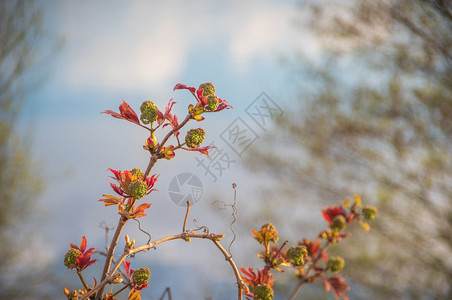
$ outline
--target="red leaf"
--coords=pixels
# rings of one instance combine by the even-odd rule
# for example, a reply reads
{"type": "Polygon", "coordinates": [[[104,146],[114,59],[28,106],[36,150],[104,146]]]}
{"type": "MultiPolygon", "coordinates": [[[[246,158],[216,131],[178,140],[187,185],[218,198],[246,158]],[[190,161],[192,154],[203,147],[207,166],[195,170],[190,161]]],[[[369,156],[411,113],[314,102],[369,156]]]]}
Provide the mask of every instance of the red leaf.
{"type": "Polygon", "coordinates": [[[189,151],[197,151],[207,156],[208,158],[209,156],[208,150],[212,148],[217,148],[212,146],[207,146],[205,147],[192,148],[188,148],[182,147],[182,149],[189,151]]]}
{"type": "Polygon", "coordinates": [[[122,100],[123,102],[119,107],[121,114],[122,115],[128,120],[134,123],[139,124],[140,122],[138,117],[136,113],[135,112],[126,101],[122,100]]]}
{"type": "Polygon", "coordinates": [[[196,93],[196,88],[188,86],[184,84],[179,83],[177,84],[176,85],[173,90],[182,89],[186,89],[190,90],[190,91],[196,98],[195,91],[196,93]]]}
{"type": "Polygon", "coordinates": [[[130,269],[130,266],[131,262],[127,260],[125,260],[124,262],[123,260],[123,265],[125,269],[126,273],[128,277],[129,280],[130,278],[130,277],[133,272],[134,271],[130,269]]]}
{"type": "Polygon", "coordinates": [[[131,217],[132,218],[138,218],[142,217],[146,215],[145,210],[151,207],[151,204],[149,203],[142,203],[144,204],[140,204],[137,208],[132,211],[134,212],[130,215],[131,217]]]}
{"type": "Polygon", "coordinates": [[[81,241],[80,250],[82,253],[85,252],[86,247],[87,243],[87,241],[86,236],[83,236],[81,241]]]}

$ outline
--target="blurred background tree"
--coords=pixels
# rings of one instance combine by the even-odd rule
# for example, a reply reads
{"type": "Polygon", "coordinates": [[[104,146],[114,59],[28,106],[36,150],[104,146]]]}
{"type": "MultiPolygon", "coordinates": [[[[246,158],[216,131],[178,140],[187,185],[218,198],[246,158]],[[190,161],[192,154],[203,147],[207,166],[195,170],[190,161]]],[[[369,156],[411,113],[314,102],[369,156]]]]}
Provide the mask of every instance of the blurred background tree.
{"type": "MultiPolygon", "coordinates": [[[[250,170],[269,174],[275,183],[263,191],[261,210],[257,213],[272,220],[277,215],[281,224],[300,224],[296,228],[306,228],[311,220],[299,210],[310,206],[333,204],[358,192],[366,202],[379,208],[378,220],[372,224],[372,234],[367,235],[357,232],[336,251],[347,260],[344,276],[363,290],[367,299],[452,299],[452,237],[452,2],[441,0],[420,0],[352,1],[302,1],[300,23],[315,34],[325,54],[315,62],[309,61],[301,54],[290,60],[296,78],[297,100],[278,121],[277,126],[264,140],[273,146],[253,150],[247,160],[250,170]]],[[[294,237],[301,239],[300,231],[294,237]]]]}
{"type": "Polygon", "coordinates": [[[38,243],[37,238],[43,235],[39,231],[39,225],[42,220],[38,216],[43,211],[39,207],[39,196],[43,187],[42,166],[34,156],[31,141],[30,126],[21,126],[30,121],[21,119],[27,95],[41,83],[37,76],[37,72],[44,56],[42,49],[43,40],[42,13],[31,1],[0,1],[0,8],[0,242],[0,299],[36,299],[46,295],[48,287],[45,283],[50,281],[51,277],[48,272],[43,269],[45,260],[41,255],[45,253],[44,249],[37,251],[38,243]]]}

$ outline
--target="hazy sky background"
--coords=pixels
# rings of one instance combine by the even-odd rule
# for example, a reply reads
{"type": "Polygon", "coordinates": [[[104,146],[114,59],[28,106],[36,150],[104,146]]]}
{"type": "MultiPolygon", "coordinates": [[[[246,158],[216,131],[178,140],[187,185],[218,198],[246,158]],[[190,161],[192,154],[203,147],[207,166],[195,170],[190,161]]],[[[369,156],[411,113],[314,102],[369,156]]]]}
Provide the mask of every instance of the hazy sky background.
{"type": "MultiPolygon", "coordinates": [[[[246,209],[255,201],[253,190],[259,187],[252,174],[242,171],[240,157],[233,153],[221,139],[220,134],[239,116],[261,137],[265,131],[256,125],[244,111],[263,91],[284,110],[289,100],[287,90],[287,66],[281,63],[281,58],[292,55],[295,48],[302,49],[306,56],[314,58],[318,50],[310,37],[294,25],[297,13],[296,1],[37,1],[37,5],[42,7],[45,17],[45,27],[49,34],[65,38],[64,46],[49,61],[44,83],[38,91],[30,95],[26,117],[32,116],[31,127],[34,133],[33,153],[43,160],[47,186],[41,203],[42,213],[46,218],[45,230],[49,259],[62,264],[62,258],[70,242],[79,243],[82,236],[87,235],[89,246],[104,247],[104,232],[98,225],[103,221],[115,227],[118,217],[113,207],[104,208],[97,200],[105,193],[113,194],[109,186],[107,168],[119,169],[146,168],[149,159],[142,147],[147,136],[145,131],[132,124],[100,113],[108,108],[116,111],[123,98],[137,111],[143,100],[151,100],[163,110],[170,98],[175,98],[174,112],[183,119],[188,104],[194,103],[194,98],[186,91],[171,91],[178,82],[193,86],[208,81],[215,83],[217,94],[235,108],[206,116],[207,122],[189,124],[189,128],[202,126],[207,130],[206,144],[213,142],[229,154],[234,161],[216,182],[198,166],[195,157],[202,159],[201,154],[176,152],[176,158],[170,161],[159,161],[153,173],[161,174],[155,188],[160,189],[146,199],[153,204],[147,217],[142,218],[143,226],[151,232],[153,239],[180,232],[185,211],[171,202],[168,196],[168,184],[175,175],[185,172],[193,173],[201,179],[203,186],[203,197],[193,208],[189,219],[196,218],[200,225],[208,225],[212,232],[226,232],[225,246],[231,237],[228,227],[231,221],[230,212],[212,209],[211,203],[217,194],[224,201],[233,201],[232,181],[238,184],[239,208],[246,209]],[[239,205],[244,200],[248,205],[239,205]]],[[[210,260],[203,250],[213,254],[217,250],[206,241],[195,241],[188,246],[183,242],[170,243],[150,254],[143,254],[152,269],[152,264],[197,266],[203,280],[217,276],[231,280],[230,288],[234,290],[232,273],[219,255],[210,260]]],[[[135,232],[136,222],[130,222],[126,228],[142,244],[147,238],[135,232]]],[[[156,298],[160,295],[165,286],[157,286],[149,292],[156,298]]],[[[250,239],[244,236],[234,244],[235,253],[239,256],[241,239],[250,239]]],[[[192,297],[214,295],[213,290],[207,289],[192,297]]],[[[265,141],[259,137],[253,145],[265,145],[265,141]]],[[[240,265],[247,257],[236,257],[240,265]]],[[[174,283],[173,287],[176,291],[181,287],[174,283]]]]}

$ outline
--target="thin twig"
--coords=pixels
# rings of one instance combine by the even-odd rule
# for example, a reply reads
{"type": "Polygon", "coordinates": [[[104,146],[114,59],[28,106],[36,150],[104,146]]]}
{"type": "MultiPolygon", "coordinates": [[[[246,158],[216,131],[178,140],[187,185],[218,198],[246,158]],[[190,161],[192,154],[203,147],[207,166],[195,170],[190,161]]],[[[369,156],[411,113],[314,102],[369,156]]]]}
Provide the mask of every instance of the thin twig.
{"type": "Polygon", "coordinates": [[[190,200],[188,200],[186,201],[187,205],[187,208],[184,220],[182,231],[182,233],[185,233],[186,231],[186,224],[188,217],[190,209],[190,206],[191,204],[190,200]]]}
{"type": "Polygon", "coordinates": [[[88,290],[89,288],[84,279],[80,271],[77,271],[77,275],[78,275],[82,283],[84,288],[86,289],[84,290],[88,290]]]}
{"type": "Polygon", "coordinates": [[[140,231],[147,235],[149,238],[147,244],[149,244],[152,238],[150,233],[149,233],[141,228],[141,222],[135,218],[133,219],[131,219],[137,222],[138,223],[138,227],[140,231]]]}
{"type": "Polygon", "coordinates": [[[184,121],[174,128],[165,136],[160,144],[159,148],[157,149],[157,153],[159,153],[163,147],[164,145],[171,136],[172,135],[179,130],[192,118],[191,114],[188,114],[184,120],[184,121]]]}
{"type": "Polygon", "coordinates": [[[167,293],[168,297],[168,300],[172,300],[171,291],[170,292],[170,287],[167,287],[164,291],[160,298],[159,299],[159,300],[163,300],[164,297],[167,293]]]}
{"type": "Polygon", "coordinates": [[[233,211],[232,214],[233,220],[230,225],[230,229],[233,234],[233,238],[229,245],[228,250],[230,255],[232,256],[231,248],[237,236],[233,228],[233,224],[237,221],[236,214],[237,216],[237,210],[236,206],[237,200],[237,192],[236,188],[237,186],[235,182],[234,184],[233,182],[232,187],[234,190],[234,202],[231,206],[233,211]]]}

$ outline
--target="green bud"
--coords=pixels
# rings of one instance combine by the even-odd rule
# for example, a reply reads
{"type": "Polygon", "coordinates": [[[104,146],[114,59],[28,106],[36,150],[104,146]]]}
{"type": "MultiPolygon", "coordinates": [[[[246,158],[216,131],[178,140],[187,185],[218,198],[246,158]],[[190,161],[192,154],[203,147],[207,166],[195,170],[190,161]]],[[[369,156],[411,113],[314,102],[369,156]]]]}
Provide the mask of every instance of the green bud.
{"type": "Polygon", "coordinates": [[[206,97],[210,95],[215,95],[215,89],[214,85],[210,82],[205,83],[201,84],[200,85],[198,89],[203,89],[203,97],[206,97]]]}
{"type": "Polygon", "coordinates": [[[69,269],[73,269],[77,267],[78,265],[77,259],[81,253],[81,251],[77,249],[72,248],[65,254],[64,259],[64,265],[69,269]]]}
{"type": "Polygon", "coordinates": [[[260,231],[256,231],[252,230],[255,239],[261,244],[268,243],[270,242],[275,243],[278,241],[279,237],[278,232],[273,224],[269,223],[265,223],[267,224],[262,225],[260,231]]]}
{"type": "Polygon", "coordinates": [[[153,122],[157,120],[158,116],[156,112],[158,109],[156,105],[151,101],[144,101],[141,106],[140,108],[141,114],[140,118],[141,120],[144,124],[148,124],[153,122]]]}
{"type": "Polygon", "coordinates": [[[131,172],[132,174],[137,176],[138,179],[143,179],[144,175],[144,174],[141,170],[140,168],[135,168],[131,170],[131,172]]]}
{"type": "Polygon", "coordinates": [[[196,129],[192,129],[187,132],[187,136],[186,134],[185,140],[187,147],[192,148],[192,149],[197,147],[198,146],[204,141],[205,135],[206,134],[203,128],[196,128],[196,129]]]}
{"type": "Polygon", "coordinates": [[[144,197],[146,195],[147,191],[147,185],[144,181],[140,180],[136,180],[132,182],[131,182],[128,187],[128,193],[135,199],[140,199],[144,197]]]}
{"type": "Polygon", "coordinates": [[[345,217],[342,215],[337,215],[332,221],[330,225],[331,228],[335,230],[341,230],[345,229],[347,223],[345,217]]]}
{"type": "Polygon", "coordinates": [[[133,275],[132,273],[132,278],[134,282],[138,285],[141,285],[148,282],[150,278],[151,274],[150,269],[146,267],[142,267],[134,271],[133,275]]]}
{"type": "Polygon", "coordinates": [[[373,220],[375,217],[378,211],[378,209],[377,208],[372,206],[367,205],[363,207],[362,212],[366,220],[373,220]]]}
{"type": "Polygon", "coordinates": [[[260,284],[255,287],[253,292],[255,300],[272,300],[274,296],[274,295],[272,287],[266,284],[260,284]]]}
{"type": "Polygon", "coordinates": [[[334,257],[330,257],[327,263],[327,267],[333,272],[337,273],[338,272],[345,266],[345,262],[343,258],[338,256],[332,256],[334,257]]]}
{"type": "Polygon", "coordinates": [[[217,108],[219,104],[219,98],[215,95],[210,95],[207,97],[207,101],[206,110],[209,111],[215,111],[217,108]]]}
{"type": "Polygon", "coordinates": [[[308,254],[307,250],[305,246],[301,246],[303,247],[297,246],[299,247],[291,247],[287,252],[287,259],[293,266],[298,267],[303,265],[304,264],[304,260],[307,256],[308,254]]]}

